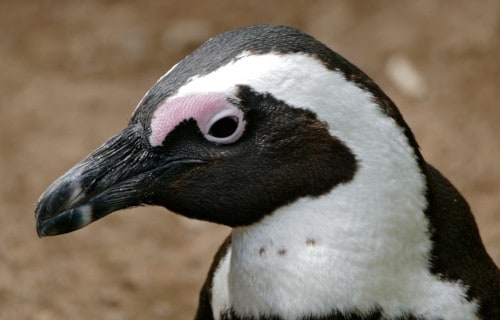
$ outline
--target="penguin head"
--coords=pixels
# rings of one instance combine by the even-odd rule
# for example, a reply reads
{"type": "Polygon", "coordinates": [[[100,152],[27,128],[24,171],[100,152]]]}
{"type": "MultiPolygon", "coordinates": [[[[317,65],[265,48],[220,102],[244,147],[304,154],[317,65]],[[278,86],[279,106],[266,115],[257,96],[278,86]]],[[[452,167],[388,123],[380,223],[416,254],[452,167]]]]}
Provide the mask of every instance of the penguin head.
{"type": "MultiPolygon", "coordinates": [[[[212,38],[168,71],[146,94],[137,106],[127,127],[50,185],[41,197],[36,210],[37,228],[39,236],[54,235],[79,229],[112,212],[133,206],[158,205],[185,216],[235,227],[254,224],[278,209],[305,197],[322,197],[342,185],[353,184],[361,171],[367,172],[363,189],[377,188],[376,181],[393,182],[398,180],[401,185],[420,181],[418,165],[421,160],[415,140],[394,104],[366,75],[346,60],[310,36],[290,27],[264,25],[244,28],[228,32],[212,38]]],[[[393,192],[403,192],[401,187],[394,184],[393,192]]],[[[416,183],[417,192],[423,192],[421,184],[416,183]]],[[[355,195],[362,202],[363,195],[355,195]]]]}

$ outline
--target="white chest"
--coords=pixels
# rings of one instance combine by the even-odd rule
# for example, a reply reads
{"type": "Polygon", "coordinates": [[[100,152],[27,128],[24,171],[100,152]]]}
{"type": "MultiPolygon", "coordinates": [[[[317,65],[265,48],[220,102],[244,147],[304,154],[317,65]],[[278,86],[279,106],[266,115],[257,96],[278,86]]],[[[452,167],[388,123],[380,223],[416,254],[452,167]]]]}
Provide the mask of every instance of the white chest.
{"type": "Polygon", "coordinates": [[[427,270],[430,243],[427,237],[427,224],[423,214],[405,218],[412,227],[402,231],[393,223],[381,220],[375,227],[370,215],[378,215],[373,211],[352,219],[352,212],[332,214],[333,219],[324,219],[322,212],[309,212],[306,208],[320,208],[329,202],[326,197],[317,199],[303,199],[292,205],[276,212],[255,226],[234,230],[232,247],[215,272],[213,290],[213,308],[216,320],[222,311],[232,308],[238,314],[256,318],[260,315],[278,315],[284,319],[299,319],[304,316],[315,315],[326,315],[336,310],[349,312],[355,310],[366,315],[381,307],[385,319],[394,319],[405,314],[414,314],[426,319],[476,319],[477,304],[466,300],[466,289],[458,283],[444,282],[427,270]],[[301,213],[301,224],[287,224],[285,217],[301,213]]]}

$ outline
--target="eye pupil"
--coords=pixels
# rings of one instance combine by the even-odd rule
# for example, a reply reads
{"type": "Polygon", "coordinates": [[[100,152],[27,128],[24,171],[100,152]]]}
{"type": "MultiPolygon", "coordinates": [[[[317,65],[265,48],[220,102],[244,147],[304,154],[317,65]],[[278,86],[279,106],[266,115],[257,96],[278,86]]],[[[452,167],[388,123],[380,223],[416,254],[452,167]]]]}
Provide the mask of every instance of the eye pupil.
{"type": "Polygon", "coordinates": [[[238,127],[238,118],[234,117],[225,117],[216,121],[210,128],[208,133],[212,136],[218,138],[225,138],[230,136],[235,132],[238,127]]]}

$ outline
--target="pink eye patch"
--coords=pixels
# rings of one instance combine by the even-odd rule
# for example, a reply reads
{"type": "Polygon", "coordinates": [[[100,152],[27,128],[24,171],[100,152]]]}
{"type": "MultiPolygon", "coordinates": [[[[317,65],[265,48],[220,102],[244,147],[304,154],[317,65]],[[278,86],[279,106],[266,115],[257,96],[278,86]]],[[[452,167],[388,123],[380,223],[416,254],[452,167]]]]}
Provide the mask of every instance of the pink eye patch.
{"type": "MultiPolygon", "coordinates": [[[[208,133],[212,124],[223,117],[231,117],[235,119],[240,123],[243,123],[243,112],[237,107],[227,101],[227,96],[220,93],[203,93],[201,94],[193,94],[166,100],[158,106],[153,115],[151,122],[151,134],[148,140],[152,146],[160,146],[169,133],[179,124],[185,120],[193,119],[197,122],[198,126],[207,139],[215,142],[228,143],[224,141],[217,141],[218,138],[209,139],[208,133]]],[[[244,129],[243,124],[241,130],[236,130],[234,134],[241,134],[244,129]]]]}

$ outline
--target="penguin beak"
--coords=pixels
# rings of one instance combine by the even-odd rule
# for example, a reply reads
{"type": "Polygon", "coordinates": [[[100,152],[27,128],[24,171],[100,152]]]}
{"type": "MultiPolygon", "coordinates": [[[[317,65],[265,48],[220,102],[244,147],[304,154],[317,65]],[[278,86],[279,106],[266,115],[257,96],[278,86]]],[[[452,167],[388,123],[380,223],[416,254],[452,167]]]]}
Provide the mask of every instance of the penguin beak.
{"type": "Polygon", "coordinates": [[[70,232],[81,228],[115,211],[139,205],[154,204],[155,200],[155,186],[158,179],[168,179],[169,173],[174,175],[187,164],[199,163],[203,161],[176,155],[170,155],[157,152],[152,152],[151,147],[146,147],[147,142],[143,140],[142,126],[131,125],[121,133],[111,138],[87,157],[51,184],[40,198],[35,213],[38,236],[51,236],[70,232]]]}

